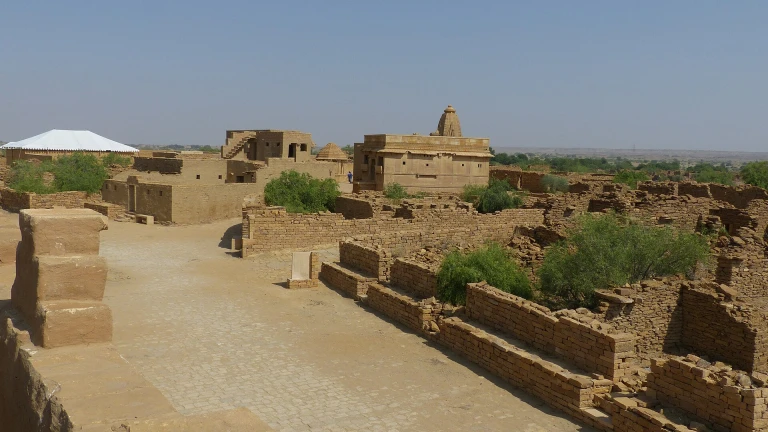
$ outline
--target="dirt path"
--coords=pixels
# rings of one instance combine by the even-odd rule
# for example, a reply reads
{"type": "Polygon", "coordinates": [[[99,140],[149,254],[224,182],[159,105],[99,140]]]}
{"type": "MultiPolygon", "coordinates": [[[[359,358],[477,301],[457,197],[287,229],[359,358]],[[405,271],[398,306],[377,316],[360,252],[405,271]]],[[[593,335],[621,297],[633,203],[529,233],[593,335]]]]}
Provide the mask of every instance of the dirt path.
{"type": "Polygon", "coordinates": [[[108,258],[110,273],[105,300],[113,310],[115,326],[114,343],[121,355],[156,386],[182,414],[204,413],[245,406],[276,430],[433,431],[566,431],[588,430],[522,392],[508,387],[480,369],[373,314],[323,286],[317,290],[288,291],[275,283],[284,282],[290,272],[290,253],[266,254],[246,260],[232,257],[220,246],[222,233],[235,231],[238,219],[209,225],[180,227],[147,226],[114,222],[102,236],[102,254],[108,258]]]}

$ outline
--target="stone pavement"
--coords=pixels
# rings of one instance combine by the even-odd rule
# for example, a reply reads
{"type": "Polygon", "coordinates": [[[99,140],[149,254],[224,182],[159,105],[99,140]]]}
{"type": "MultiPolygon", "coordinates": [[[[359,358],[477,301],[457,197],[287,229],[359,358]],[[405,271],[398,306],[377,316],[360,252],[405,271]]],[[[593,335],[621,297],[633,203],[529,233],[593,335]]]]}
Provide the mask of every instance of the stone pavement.
{"type": "MultiPolygon", "coordinates": [[[[110,272],[104,301],[114,310],[114,344],[121,355],[164,394],[178,412],[186,415],[203,414],[245,406],[276,431],[326,430],[331,431],[453,431],[566,431],[589,430],[517,389],[512,389],[454,354],[429,345],[425,340],[359,307],[356,303],[323,286],[316,290],[287,290],[279,285],[290,275],[290,253],[270,253],[243,260],[228,255],[219,245],[229,244],[219,237],[238,221],[180,228],[114,223],[102,235],[102,254],[109,260],[110,272]]],[[[323,252],[329,258],[334,257],[332,248],[323,252]]]]}

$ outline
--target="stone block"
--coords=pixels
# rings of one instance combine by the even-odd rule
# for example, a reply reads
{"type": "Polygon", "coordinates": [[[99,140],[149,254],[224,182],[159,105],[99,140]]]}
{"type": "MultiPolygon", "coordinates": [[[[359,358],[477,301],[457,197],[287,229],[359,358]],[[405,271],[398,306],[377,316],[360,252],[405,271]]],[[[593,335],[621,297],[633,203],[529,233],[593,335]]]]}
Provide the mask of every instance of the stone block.
{"type": "Polygon", "coordinates": [[[93,343],[108,342],[112,340],[112,316],[110,308],[101,302],[93,301],[52,301],[39,303],[35,322],[32,327],[33,341],[37,344],[46,348],[93,343]]]}
{"type": "Polygon", "coordinates": [[[17,255],[17,260],[21,258],[30,258],[35,255],[99,255],[99,232],[107,228],[106,217],[90,209],[25,209],[20,212],[19,221],[23,246],[17,255]]]}

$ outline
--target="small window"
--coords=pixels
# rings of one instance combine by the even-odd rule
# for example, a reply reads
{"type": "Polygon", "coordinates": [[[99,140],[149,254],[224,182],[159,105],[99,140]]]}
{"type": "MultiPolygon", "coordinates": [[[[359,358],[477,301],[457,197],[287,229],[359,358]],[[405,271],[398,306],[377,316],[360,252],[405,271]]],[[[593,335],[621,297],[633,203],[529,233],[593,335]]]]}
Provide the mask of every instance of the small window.
{"type": "Polygon", "coordinates": [[[429,163],[426,163],[426,166],[429,166],[429,163]]]}
{"type": "Polygon", "coordinates": [[[266,141],[266,146],[269,147],[269,143],[267,142],[266,141]]]}
{"type": "Polygon", "coordinates": [[[218,175],[218,179],[222,179],[222,175],[218,175]]]}
{"type": "Polygon", "coordinates": [[[163,191],[159,191],[159,196],[163,196],[163,191]]]}
{"type": "Polygon", "coordinates": [[[196,179],[200,179],[200,175],[198,175],[200,174],[196,175],[196,179]]]}
{"type": "Polygon", "coordinates": [[[463,163],[460,165],[463,167],[466,165],[463,163]]]}
{"type": "Polygon", "coordinates": [[[302,152],[306,152],[307,150],[307,144],[301,144],[301,150],[302,152]]]}
{"type": "Polygon", "coordinates": [[[406,165],[406,161],[403,161],[402,164],[405,165],[406,165]]]}
{"type": "Polygon", "coordinates": [[[369,157],[368,155],[364,155],[364,159],[363,163],[366,164],[370,163],[369,162],[369,157]]]}
{"type": "Polygon", "coordinates": [[[482,166],[482,164],[478,164],[478,168],[481,168],[482,166]]]}
{"type": "Polygon", "coordinates": [[[277,145],[275,146],[279,146],[282,144],[279,142],[275,144],[277,145]]]}

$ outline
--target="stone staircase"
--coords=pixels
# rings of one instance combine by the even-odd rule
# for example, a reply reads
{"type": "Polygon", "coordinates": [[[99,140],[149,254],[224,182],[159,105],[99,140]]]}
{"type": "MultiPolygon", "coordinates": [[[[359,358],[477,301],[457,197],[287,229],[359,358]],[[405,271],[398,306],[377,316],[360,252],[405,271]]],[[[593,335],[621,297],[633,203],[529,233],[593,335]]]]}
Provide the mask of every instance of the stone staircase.
{"type": "Polygon", "coordinates": [[[222,159],[231,159],[235,156],[241,151],[242,151],[249,137],[244,137],[232,145],[225,145],[222,149],[222,159]]]}

